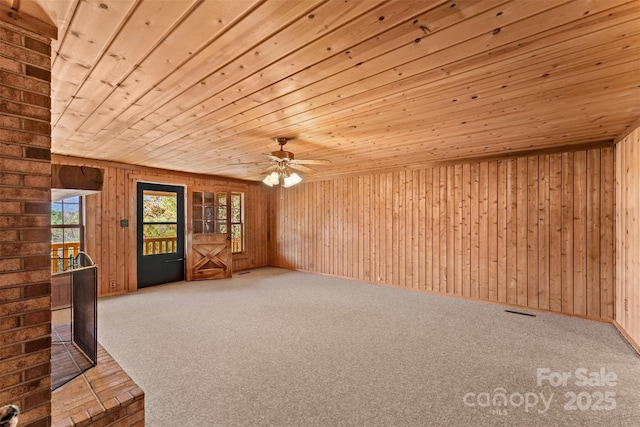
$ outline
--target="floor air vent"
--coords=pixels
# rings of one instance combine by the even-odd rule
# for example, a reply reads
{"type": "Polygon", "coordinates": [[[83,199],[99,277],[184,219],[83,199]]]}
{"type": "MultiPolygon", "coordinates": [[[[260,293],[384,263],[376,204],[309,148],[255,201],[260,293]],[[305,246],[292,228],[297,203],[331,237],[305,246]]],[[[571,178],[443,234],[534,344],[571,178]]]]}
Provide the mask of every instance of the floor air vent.
{"type": "Polygon", "coordinates": [[[510,310],[505,310],[505,312],[515,314],[527,316],[534,317],[536,317],[536,315],[534,314],[523,312],[516,311],[510,310]]]}

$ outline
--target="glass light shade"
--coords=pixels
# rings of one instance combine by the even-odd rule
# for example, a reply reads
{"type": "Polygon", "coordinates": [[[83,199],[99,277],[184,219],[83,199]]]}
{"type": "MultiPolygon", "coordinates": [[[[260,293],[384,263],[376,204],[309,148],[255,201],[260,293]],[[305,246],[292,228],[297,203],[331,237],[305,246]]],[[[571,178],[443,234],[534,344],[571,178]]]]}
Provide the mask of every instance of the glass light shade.
{"type": "Polygon", "coordinates": [[[289,187],[297,184],[301,182],[303,180],[302,179],[298,174],[294,172],[289,176],[284,178],[284,182],[283,186],[285,187],[289,187]]]}
{"type": "Polygon", "coordinates": [[[280,181],[279,180],[279,176],[278,172],[275,171],[268,175],[267,175],[263,181],[265,184],[271,187],[274,185],[278,185],[280,181]]]}

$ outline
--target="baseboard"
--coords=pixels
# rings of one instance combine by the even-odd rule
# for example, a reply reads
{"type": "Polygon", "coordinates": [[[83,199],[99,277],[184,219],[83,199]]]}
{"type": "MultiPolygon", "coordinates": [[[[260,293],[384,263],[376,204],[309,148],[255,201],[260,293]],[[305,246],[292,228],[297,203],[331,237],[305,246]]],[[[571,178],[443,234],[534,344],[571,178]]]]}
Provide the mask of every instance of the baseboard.
{"type": "Polygon", "coordinates": [[[640,346],[624,329],[617,321],[613,320],[612,322],[617,329],[620,333],[629,343],[636,351],[640,356],[640,346]]]}
{"type": "Polygon", "coordinates": [[[606,323],[612,323],[612,319],[584,315],[572,313],[560,312],[543,308],[526,306],[499,301],[483,299],[462,295],[445,293],[421,288],[410,288],[403,286],[350,277],[336,275],[334,274],[320,272],[283,266],[271,265],[271,267],[286,269],[292,271],[296,271],[349,280],[357,281],[369,284],[424,293],[472,301],[497,305],[507,308],[521,311],[525,310],[530,311],[549,314],[564,316],[589,320],[606,323]]]}

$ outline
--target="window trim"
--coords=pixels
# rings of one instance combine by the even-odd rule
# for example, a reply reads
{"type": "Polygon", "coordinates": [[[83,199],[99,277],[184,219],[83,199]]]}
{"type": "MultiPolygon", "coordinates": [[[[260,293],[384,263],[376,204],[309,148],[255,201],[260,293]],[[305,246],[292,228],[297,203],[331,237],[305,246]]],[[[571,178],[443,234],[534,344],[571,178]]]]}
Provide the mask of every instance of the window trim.
{"type": "MultiPolygon", "coordinates": [[[[53,230],[56,229],[64,230],[71,229],[79,229],[79,245],[78,252],[85,251],[85,214],[84,207],[85,203],[84,196],[72,196],[51,203],[51,207],[54,204],[61,204],[61,210],[63,214],[63,220],[64,222],[65,200],[71,199],[73,197],[78,197],[78,211],[79,213],[78,224],[54,224],[50,221],[51,234],[50,245],[51,249],[53,245],[53,230]]],[[[51,268],[52,272],[54,272],[53,264],[54,262],[53,252],[50,248],[51,268]]],[[[63,269],[59,270],[56,268],[55,272],[60,272],[65,270],[64,266],[65,264],[64,260],[66,257],[62,257],[63,269]]],[[[63,231],[62,236],[62,243],[64,248],[65,240],[63,231]]],[[[77,203],[71,203],[67,202],[68,205],[77,203]]],[[[53,206],[50,211],[53,212],[53,206]]]]}
{"type": "Polygon", "coordinates": [[[240,225],[241,242],[241,246],[240,251],[234,251],[232,246],[232,255],[246,254],[245,234],[245,213],[244,192],[238,192],[231,191],[229,194],[229,229],[229,233],[233,241],[232,231],[234,225],[240,225]],[[233,222],[233,199],[234,195],[239,196],[240,204],[240,222],[233,222]]]}

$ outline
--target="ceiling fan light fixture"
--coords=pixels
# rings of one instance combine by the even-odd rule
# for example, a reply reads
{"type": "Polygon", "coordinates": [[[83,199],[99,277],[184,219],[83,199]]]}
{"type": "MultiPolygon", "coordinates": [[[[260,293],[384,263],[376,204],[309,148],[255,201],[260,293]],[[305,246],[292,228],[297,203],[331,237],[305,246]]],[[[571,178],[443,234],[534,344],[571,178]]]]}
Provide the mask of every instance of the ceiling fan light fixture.
{"type": "Polygon", "coordinates": [[[280,183],[280,177],[278,172],[276,170],[268,175],[267,175],[262,182],[271,187],[280,183]]]}
{"type": "Polygon", "coordinates": [[[286,165],[279,165],[276,171],[272,172],[265,177],[262,182],[270,187],[281,184],[285,187],[290,187],[299,183],[303,180],[297,173],[291,171],[290,166],[286,165]]]}
{"type": "Polygon", "coordinates": [[[272,172],[265,177],[262,182],[270,187],[277,185],[281,185],[284,187],[290,187],[298,184],[302,181],[302,177],[292,170],[300,170],[304,172],[312,172],[314,170],[303,165],[306,164],[326,164],[331,163],[327,160],[295,159],[294,153],[284,150],[284,145],[290,140],[285,137],[277,137],[273,139],[280,146],[280,150],[271,152],[267,155],[271,162],[275,162],[275,165],[271,168],[272,172]]]}
{"type": "Polygon", "coordinates": [[[286,187],[290,187],[299,183],[303,180],[302,179],[297,173],[293,172],[288,176],[284,178],[284,181],[283,186],[286,187]]]}

